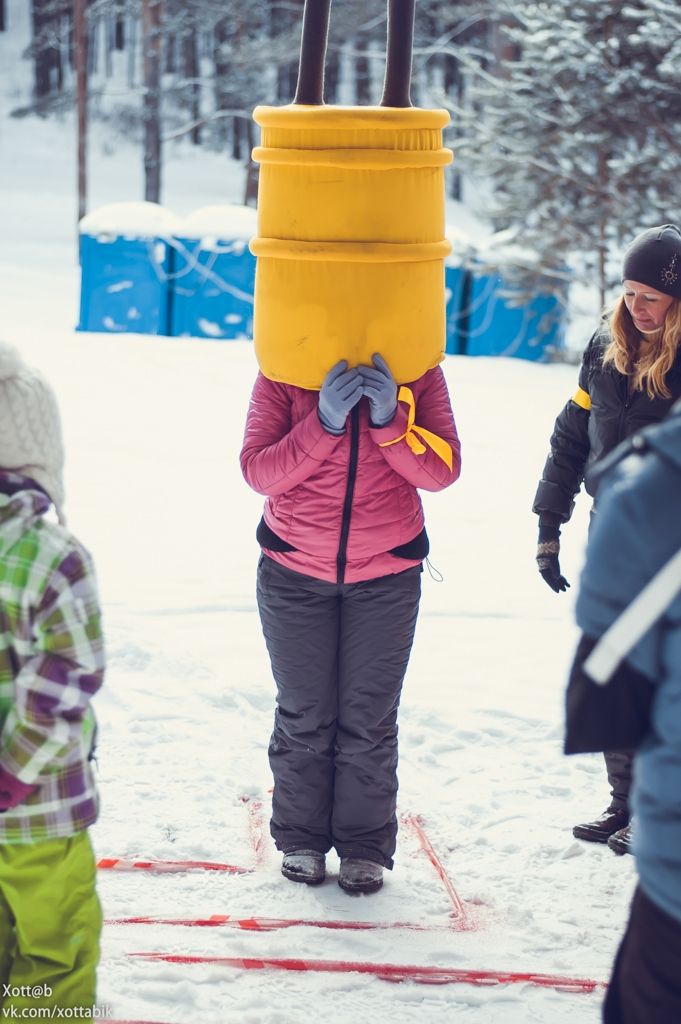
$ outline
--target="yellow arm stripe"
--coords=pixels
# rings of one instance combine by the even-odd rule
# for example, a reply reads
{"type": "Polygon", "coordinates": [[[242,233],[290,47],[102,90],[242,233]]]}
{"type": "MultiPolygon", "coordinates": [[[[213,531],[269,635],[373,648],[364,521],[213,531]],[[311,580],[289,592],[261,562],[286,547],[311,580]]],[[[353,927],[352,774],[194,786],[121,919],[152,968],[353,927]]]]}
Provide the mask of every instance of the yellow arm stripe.
{"type": "Polygon", "coordinates": [[[412,390],[405,386],[401,386],[398,395],[398,400],[404,402],[408,405],[408,422],[406,432],[393,440],[380,443],[380,447],[387,447],[404,439],[414,454],[421,455],[426,452],[426,448],[416,435],[420,436],[426,443],[445,463],[451,472],[453,461],[451,446],[444,440],[432,432],[415,425],[415,402],[412,390]]]}
{"type": "Polygon", "coordinates": [[[572,399],[573,402],[585,410],[589,411],[591,407],[591,400],[589,394],[581,388],[578,388],[572,399]]]}

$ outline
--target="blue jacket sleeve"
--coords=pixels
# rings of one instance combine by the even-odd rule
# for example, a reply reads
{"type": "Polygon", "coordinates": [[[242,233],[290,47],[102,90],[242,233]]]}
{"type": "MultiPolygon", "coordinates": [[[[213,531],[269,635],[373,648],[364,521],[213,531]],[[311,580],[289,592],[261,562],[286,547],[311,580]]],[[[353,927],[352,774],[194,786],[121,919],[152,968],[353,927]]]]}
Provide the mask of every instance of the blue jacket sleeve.
{"type": "MultiPolygon", "coordinates": [[[[645,503],[639,494],[633,494],[627,482],[629,460],[625,460],[618,468],[612,484],[599,491],[599,507],[590,535],[576,608],[577,623],[585,635],[598,639],[636,597],[661,566],[654,559],[658,547],[655,537],[651,536],[652,524],[645,514],[645,503]]],[[[632,667],[653,681],[658,675],[659,624],[655,624],[643,637],[628,655],[627,660],[632,667]]]]}

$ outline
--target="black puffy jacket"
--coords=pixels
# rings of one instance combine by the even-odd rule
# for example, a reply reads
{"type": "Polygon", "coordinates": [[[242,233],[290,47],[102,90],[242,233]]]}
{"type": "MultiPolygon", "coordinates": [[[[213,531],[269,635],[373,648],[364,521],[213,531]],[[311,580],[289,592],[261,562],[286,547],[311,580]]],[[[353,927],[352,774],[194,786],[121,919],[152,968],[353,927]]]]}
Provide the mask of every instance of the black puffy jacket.
{"type": "Polygon", "coordinates": [[[645,390],[630,393],[629,378],[618,371],[613,364],[603,365],[603,356],[611,340],[607,325],[602,325],[592,337],[584,352],[579,377],[579,387],[574,397],[568,401],[556,420],[550,443],[551,447],[533,503],[533,511],[540,516],[540,522],[560,524],[568,521],[574,508],[574,499],[584,479],[587,468],[607,455],[623,440],[639,430],[664,418],[677,398],[681,397],[681,346],[665,380],[671,394],[670,398],[649,398],[645,390]]]}

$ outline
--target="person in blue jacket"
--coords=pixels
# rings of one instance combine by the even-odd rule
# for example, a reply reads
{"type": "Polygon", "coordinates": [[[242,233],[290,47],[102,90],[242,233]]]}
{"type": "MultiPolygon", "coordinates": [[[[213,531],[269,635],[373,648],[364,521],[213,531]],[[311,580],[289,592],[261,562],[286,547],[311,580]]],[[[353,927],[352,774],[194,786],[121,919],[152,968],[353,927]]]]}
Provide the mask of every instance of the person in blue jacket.
{"type": "MultiPolygon", "coordinates": [[[[641,704],[641,741],[635,753],[632,809],[636,822],[634,849],[640,881],[633,898],[628,925],[616,958],[603,1013],[605,1024],[678,1024],[681,1020],[681,563],[673,558],[681,549],[681,403],[677,403],[665,422],[647,429],[625,445],[623,451],[603,476],[598,490],[599,511],[592,527],[576,610],[578,624],[583,632],[570,681],[571,688],[576,671],[590,671],[587,654],[633,600],[638,599],[637,614],[639,634],[647,621],[638,609],[651,605],[650,584],[664,568],[668,587],[655,618],[635,644],[624,640],[624,656],[615,666],[605,689],[619,699],[628,686],[650,694],[641,704]]],[[[612,729],[610,716],[602,715],[602,730],[612,729]]],[[[571,738],[570,699],[568,695],[568,742],[571,738]]]]}
{"type": "MultiPolygon", "coordinates": [[[[622,266],[623,292],[601,322],[584,351],[577,390],[556,419],[549,452],[535,496],[532,510],[540,517],[536,562],[543,580],[556,593],[564,592],[569,585],[560,568],[560,533],[573,514],[574,500],[583,484],[598,506],[590,481],[592,468],[613,453],[619,444],[650,425],[661,422],[681,395],[681,227],[666,223],[639,233],[625,251],[622,266]]],[[[632,751],[603,751],[610,792],[610,801],[602,814],[574,825],[573,834],[580,840],[605,844],[618,855],[631,852],[631,810],[629,798],[632,782],[632,751]]]]}

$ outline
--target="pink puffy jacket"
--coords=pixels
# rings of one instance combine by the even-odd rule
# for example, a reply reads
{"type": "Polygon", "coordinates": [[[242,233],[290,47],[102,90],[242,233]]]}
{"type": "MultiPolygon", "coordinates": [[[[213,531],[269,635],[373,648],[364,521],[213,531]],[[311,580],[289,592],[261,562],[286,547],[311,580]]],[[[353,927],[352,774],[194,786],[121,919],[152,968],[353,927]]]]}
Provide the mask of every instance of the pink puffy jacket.
{"type": "Polygon", "coordinates": [[[415,539],[424,528],[423,508],[416,488],[439,491],[457,480],[460,470],[460,446],[442,368],[436,367],[408,386],[414,398],[413,424],[409,421],[410,402],[401,398],[393,421],[383,429],[370,426],[368,401],[363,398],[348,418],[345,434],[338,437],[326,432],[317,416],[318,392],[274,382],[259,374],[251,397],[240,461],[245,479],[253,489],[267,496],[263,517],[268,528],[295,550],[278,551],[263,547],[267,555],[291,569],[326,581],[351,583],[400,572],[423,559],[398,557],[389,551],[415,539]],[[441,439],[439,455],[417,428],[423,428],[441,439]]]}

